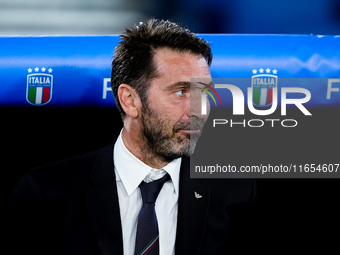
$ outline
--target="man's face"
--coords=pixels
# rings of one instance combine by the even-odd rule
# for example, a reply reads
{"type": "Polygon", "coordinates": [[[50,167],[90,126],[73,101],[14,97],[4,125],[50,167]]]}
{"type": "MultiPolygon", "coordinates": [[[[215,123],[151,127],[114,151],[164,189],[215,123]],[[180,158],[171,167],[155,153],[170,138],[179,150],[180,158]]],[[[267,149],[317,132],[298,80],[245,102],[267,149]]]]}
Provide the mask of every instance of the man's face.
{"type": "Polygon", "coordinates": [[[176,158],[183,156],[187,156],[193,153],[196,144],[208,115],[201,116],[201,90],[194,87],[204,87],[204,85],[190,83],[192,78],[201,78],[205,82],[211,82],[211,77],[208,65],[204,58],[187,52],[183,53],[176,52],[166,48],[158,49],[154,57],[158,74],[157,78],[153,79],[148,90],[148,97],[147,102],[143,102],[142,119],[142,130],[141,134],[146,144],[146,149],[168,162],[176,158]]]}

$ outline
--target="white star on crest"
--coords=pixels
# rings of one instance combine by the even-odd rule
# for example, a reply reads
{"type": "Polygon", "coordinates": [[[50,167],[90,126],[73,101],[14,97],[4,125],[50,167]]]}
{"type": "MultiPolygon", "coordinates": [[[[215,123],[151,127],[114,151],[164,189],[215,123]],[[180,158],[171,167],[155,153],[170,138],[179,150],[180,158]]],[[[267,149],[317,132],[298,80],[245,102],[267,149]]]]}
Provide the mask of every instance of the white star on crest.
{"type": "Polygon", "coordinates": [[[39,68],[37,66],[34,70],[36,71],[34,72],[38,72],[39,70],[39,68]]]}
{"type": "Polygon", "coordinates": [[[277,74],[277,70],[275,68],[273,71],[273,74],[277,74]]]}
{"type": "Polygon", "coordinates": [[[267,68],[266,71],[266,73],[270,73],[271,69],[267,68]]]}
{"type": "Polygon", "coordinates": [[[258,70],[254,69],[252,70],[253,74],[256,74],[258,72],[256,71],[258,70]]]}
{"type": "Polygon", "coordinates": [[[30,68],[28,69],[27,69],[30,74],[32,71],[32,69],[30,68]]]}
{"type": "Polygon", "coordinates": [[[50,73],[52,73],[53,69],[49,68],[48,71],[50,73]]]}
{"type": "Polygon", "coordinates": [[[42,70],[40,71],[45,72],[46,70],[46,68],[44,67],[40,69],[42,70]]]}
{"type": "Polygon", "coordinates": [[[263,73],[264,71],[264,69],[262,68],[258,70],[261,72],[259,73],[263,73]]]}

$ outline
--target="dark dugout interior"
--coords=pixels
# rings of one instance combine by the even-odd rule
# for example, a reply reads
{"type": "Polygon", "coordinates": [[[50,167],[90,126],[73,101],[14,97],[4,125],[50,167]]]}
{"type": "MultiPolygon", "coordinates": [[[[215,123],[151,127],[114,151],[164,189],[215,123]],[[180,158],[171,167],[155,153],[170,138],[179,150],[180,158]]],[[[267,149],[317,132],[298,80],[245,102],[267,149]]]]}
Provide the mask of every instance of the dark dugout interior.
{"type": "MultiPolygon", "coordinates": [[[[1,108],[2,126],[2,170],[4,175],[2,179],[2,185],[5,189],[3,204],[7,207],[8,199],[24,172],[33,167],[40,166],[88,152],[104,146],[115,140],[123,126],[117,108],[96,108],[92,107],[72,108],[33,107],[7,108],[1,108]]],[[[337,243],[337,235],[332,234],[340,227],[339,220],[340,210],[338,206],[340,191],[339,187],[340,179],[257,179],[257,183],[259,194],[258,210],[254,213],[255,229],[250,233],[244,233],[245,236],[253,235],[255,249],[269,254],[278,250],[292,253],[312,251],[319,249],[324,252],[335,250],[337,243]]],[[[325,132],[316,140],[331,139],[330,133],[325,132]]],[[[237,143],[237,134],[229,137],[230,144],[237,143]]],[[[235,153],[248,152],[236,146],[235,153]]],[[[339,144],[334,144],[334,150],[338,150],[339,144]]],[[[244,132],[240,129],[236,132],[244,132]]],[[[280,143],[280,137],[276,142],[280,143]]],[[[312,163],[312,157],[308,163],[312,163]]],[[[338,122],[334,121],[333,125],[338,122]]]]}

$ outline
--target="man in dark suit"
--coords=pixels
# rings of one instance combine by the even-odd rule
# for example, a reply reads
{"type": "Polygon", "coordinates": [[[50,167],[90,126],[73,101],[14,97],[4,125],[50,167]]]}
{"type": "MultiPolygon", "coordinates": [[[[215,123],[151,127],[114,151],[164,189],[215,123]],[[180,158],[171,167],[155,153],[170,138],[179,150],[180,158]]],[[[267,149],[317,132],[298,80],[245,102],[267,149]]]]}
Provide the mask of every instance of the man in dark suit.
{"type": "Polygon", "coordinates": [[[255,199],[255,184],[252,179],[200,180],[190,179],[190,166],[189,157],[193,152],[207,117],[200,114],[201,104],[201,89],[211,82],[209,67],[212,60],[210,44],[174,23],[152,19],[126,31],[115,50],[112,66],[111,83],[117,106],[122,116],[124,127],[116,141],[104,148],[85,155],[63,161],[29,171],[22,179],[12,197],[6,216],[7,225],[6,229],[12,253],[22,248],[29,253],[42,254],[222,254],[235,250],[235,244],[249,245],[239,240],[235,243],[235,237],[246,237],[247,214],[255,199]],[[156,201],[145,202],[143,187],[162,182],[156,201]],[[154,229],[156,234],[152,240],[145,240],[154,229]],[[149,243],[141,250],[137,250],[142,242],[149,243]],[[152,204],[151,208],[143,211],[146,204],[152,204]],[[156,220],[149,220],[149,215],[156,215],[156,220]],[[192,77],[202,82],[192,82],[192,77]]]}

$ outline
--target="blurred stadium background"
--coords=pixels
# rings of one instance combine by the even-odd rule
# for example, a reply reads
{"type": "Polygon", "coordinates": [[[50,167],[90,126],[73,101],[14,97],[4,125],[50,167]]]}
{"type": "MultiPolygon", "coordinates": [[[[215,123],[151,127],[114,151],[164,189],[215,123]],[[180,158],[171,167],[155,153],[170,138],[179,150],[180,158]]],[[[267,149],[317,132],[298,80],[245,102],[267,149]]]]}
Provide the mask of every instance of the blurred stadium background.
{"type": "Polygon", "coordinates": [[[308,34],[340,34],[340,0],[243,0],[239,1],[225,0],[174,0],[170,1],[148,0],[59,0],[0,0],[0,34],[7,35],[32,35],[71,34],[75,35],[86,34],[120,34],[125,27],[152,17],[172,20],[185,26],[197,33],[275,33],[308,34]]]}

